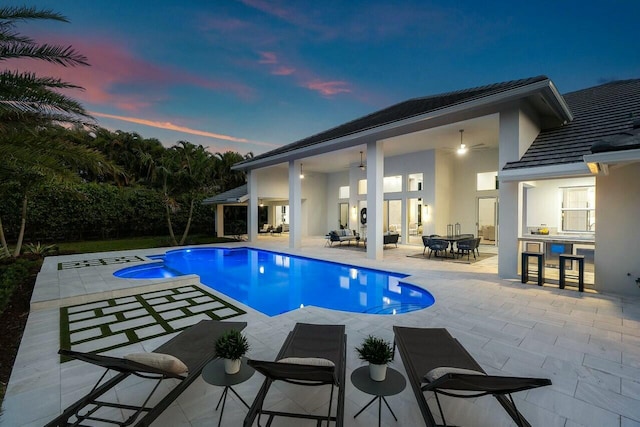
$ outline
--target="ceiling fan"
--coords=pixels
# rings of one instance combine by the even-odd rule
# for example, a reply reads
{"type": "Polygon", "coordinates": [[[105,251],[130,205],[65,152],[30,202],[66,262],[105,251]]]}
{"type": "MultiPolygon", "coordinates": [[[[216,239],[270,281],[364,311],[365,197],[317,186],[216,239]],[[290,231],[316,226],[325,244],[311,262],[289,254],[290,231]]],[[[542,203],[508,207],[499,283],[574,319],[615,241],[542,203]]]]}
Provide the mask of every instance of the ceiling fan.
{"type": "Polygon", "coordinates": [[[444,149],[448,151],[454,151],[455,149],[456,154],[461,156],[465,154],[470,150],[475,151],[483,149],[488,148],[485,143],[478,143],[471,146],[465,145],[463,137],[464,129],[460,129],[460,144],[456,147],[445,147],[444,149]]]}

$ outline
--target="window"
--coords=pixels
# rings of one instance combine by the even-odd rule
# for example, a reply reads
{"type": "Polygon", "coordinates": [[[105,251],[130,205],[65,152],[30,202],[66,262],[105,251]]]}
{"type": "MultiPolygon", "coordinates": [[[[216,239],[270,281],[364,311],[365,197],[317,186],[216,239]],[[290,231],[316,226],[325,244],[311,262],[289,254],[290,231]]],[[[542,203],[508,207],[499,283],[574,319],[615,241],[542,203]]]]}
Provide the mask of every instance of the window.
{"type": "Polygon", "coordinates": [[[350,190],[349,186],[343,186],[339,187],[339,198],[342,199],[348,199],[350,196],[350,190]]]}
{"type": "Polygon", "coordinates": [[[495,190],[498,189],[497,170],[492,172],[478,173],[477,176],[477,191],[495,190]]]}
{"type": "Polygon", "coordinates": [[[587,186],[585,187],[571,187],[562,189],[562,205],[561,209],[562,223],[562,231],[573,232],[591,232],[595,231],[595,186],[587,186]]]}
{"type": "Polygon", "coordinates": [[[383,177],[383,193],[398,192],[402,192],[402,175],[397,176],[383,177]]]}
{"type": "Polygon", "coordinates": [[[423,187],[423,173],[417,173],[415,174],[409,174],[408,177],[408,191],[421,191],[423,187]]]}
{"type": "Polygon", "coordinates": [[[358,194],[361,195],[366,195],[367,193],[367,180],[365,179],[358,181],[358,194]]]}

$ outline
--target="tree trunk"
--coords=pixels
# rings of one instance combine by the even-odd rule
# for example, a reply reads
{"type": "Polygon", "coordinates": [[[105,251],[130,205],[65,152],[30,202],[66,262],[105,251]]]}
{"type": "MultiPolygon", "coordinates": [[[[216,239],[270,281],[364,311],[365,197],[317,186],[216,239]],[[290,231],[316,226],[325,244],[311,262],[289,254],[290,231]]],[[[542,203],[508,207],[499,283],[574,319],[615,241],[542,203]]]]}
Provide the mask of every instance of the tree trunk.
{"type": "Polygon", "coordinates": [[[21,218],[21,225],[19,234],[14,253],[14,257],[18,257],[21,252],[21,248],[24,236],[25,229],[26,225],[27,203],[28,199],[26,193],[23,198],[21,218]]]}
{"type": "Polygon", "coordinates": [[[193,212],[194,211],[195,199],[191,199],[190,207],[188,219],[183,235],[180,242],[180,245],[184,245],[189,231],[192,220],[193,212]]]}
{"type": "Polygon", "coordinates": [[[6,240],[3,227],[1,217],[0,219],[0,243],[2,246],[2,253],[7,256],[10,256],[10,254],[6,240]]]}
{"type": "Polygon", "coordinates": [[[170,242],[172,246],[176,246],[178,244],[177,243],[173,229],[171,219],[171,212],[168,204],[166,203],[165,202],[165,207],[168,227],[170,236],[170,242]]]}

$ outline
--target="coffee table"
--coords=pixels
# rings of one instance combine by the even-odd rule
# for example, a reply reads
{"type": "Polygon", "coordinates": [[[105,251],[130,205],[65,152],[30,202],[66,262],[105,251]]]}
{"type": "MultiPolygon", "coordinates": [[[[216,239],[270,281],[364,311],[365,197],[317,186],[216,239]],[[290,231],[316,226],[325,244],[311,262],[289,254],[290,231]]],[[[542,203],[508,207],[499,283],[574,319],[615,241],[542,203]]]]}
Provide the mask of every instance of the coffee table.
{"type": "Polygon", "coordinates": [[[357,389],[363,392],[374,396],[374,398],[353,417],[355,418],[378,399],[378,426],[381,426],[381,407],[383,401],[397,422],[397,418],[387,401],[385,397],[397,394],[403,391],[406,385],[406,381],[403,375],[396,370],[388,367],[385,380],[383,381],[375,381],[370,378],[368,365],[355,369],[351,376],[351,381],[357,389]]]}
{"type": "Polygon", "coordinates": [[[215,409],[217,411],[222,401],[222,408],[220,414],[218,426],[220,426],[226,402],[226,398],[229,390],[234,393],[247,408],[250,408],[246,401],[231,387],[245,381],[252,377],[255,371],[252,367],[248,366],[247,359],[242,357],[240,371],[235,374],[226,374],[224,368],[224,359],[218,358],[208,363],[203,370],[202,375],[203,380],[211,385],[224,386],[223,392],[215,409]]]}

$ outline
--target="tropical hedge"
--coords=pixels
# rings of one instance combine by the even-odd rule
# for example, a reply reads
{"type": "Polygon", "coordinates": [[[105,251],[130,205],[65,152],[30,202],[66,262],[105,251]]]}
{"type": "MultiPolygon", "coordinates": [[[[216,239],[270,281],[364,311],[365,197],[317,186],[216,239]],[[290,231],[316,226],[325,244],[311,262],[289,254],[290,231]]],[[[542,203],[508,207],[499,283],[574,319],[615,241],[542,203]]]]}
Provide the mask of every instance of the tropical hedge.
{"type": "MultiPolygon", "coordinates": [[[[167,225],[164,207],[164,195],[158,190],[138,186],[123,187],[102,183],[68,183],[62,184],[49,183],[36,190],[29,198],[24,242],[54,242],[159,235],[167,235],[167,225]]],[[[0,209],[7,240],[12,241],[16,239],[20,228],[21,198],[19,192],[5,191],[0,209]]],[[[212,207],[196,203],[190,233],[204,233],[214,235],[214,215],[212,207]]],[[[172,213],[172,221],[177,232],[181,233],[186,225],[188,212],[188,201],[177,198],[178,209],[172,213]]],[[[203,193],[202,200],[209,195],[203,193]]]]}

